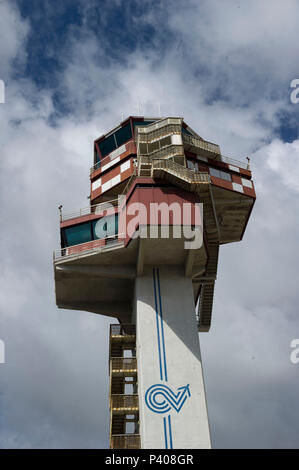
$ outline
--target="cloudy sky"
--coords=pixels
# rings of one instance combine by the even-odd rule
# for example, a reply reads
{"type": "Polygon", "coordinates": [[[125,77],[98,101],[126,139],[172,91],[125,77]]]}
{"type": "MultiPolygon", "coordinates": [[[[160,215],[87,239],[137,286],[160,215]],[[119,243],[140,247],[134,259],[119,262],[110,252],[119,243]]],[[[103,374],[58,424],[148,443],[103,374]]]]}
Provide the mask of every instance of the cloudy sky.
{"type": "Polygon", "coordinates": [[[213,444],[214,448],[299,448],[299,365],[290,362],[290,342],[299,336],[298,242],[299,236],[299,148],[298,127],[299,105],[290,101],[290,82],[298,77],[299,3],[295,0],[160,0],[0,0],[0,79],[5,81],[5,103],[0,105],[0,183],[1,205],[0,337],[6,344],[6,364],[0,364],[0,448],[107,448],[109,427],[108,400],[108,319],[85,312],[58,310],[55,304],[52,253],[59,245],[58,204],[69,210],[88,206],[89,172],[93,154],[92,140],[119,123],[122,115],[136,115],[139,102],[145,115],[157,114],[159,104],[163,115],[180,115],[203,137],[219,144],[223,154],[243,160],[250,155],[257,199],[243,242],[221,247],[211,332],[200,336],[213,444]]]}

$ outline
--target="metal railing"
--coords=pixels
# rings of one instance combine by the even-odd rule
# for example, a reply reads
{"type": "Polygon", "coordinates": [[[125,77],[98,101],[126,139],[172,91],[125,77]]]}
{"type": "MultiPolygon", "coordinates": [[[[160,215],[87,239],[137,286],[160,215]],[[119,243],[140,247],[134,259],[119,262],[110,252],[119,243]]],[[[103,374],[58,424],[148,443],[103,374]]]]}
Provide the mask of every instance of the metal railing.
{"type": "Polygon", "coordinates": [[[144,163],[151,163],[152,160],[157,159],[163,159],[163,158],[167,159],[171,157],[184,157],[184,149],[182,145],[170,145],[166,147],[164,147],[155,151],[150,154],[139,154],[138,157],[138,161],[144,163]]]}
{"type": "Polygon", "coordinates": [[[135,336],[136,334],[136,326],[133,324],[111,324],[110,327],[110,337],[113,336],[135,336]]]}
{"type": "Polygon", "coordinates": [[[220,149],[219,145],[203,140],[200,139],[190,135],[183,133],[182,135],[184,144],[186,144],[192,147],[195,147],[205,151],[207,151],[214,154],[220,154],[220,149]]]}
{"type": "Polygon", "coordinates": [[[138,128],[138,131],[136,135],[136,142],[141,143],[152,143],[168,136],[174,135],[177,134],[181,134],[181,124],[168,124],[156,129],[154,129],[150,131],[144,132],[144,128],[142,129],[138,128]]]}
{"type": "Polygon", "coordinates": [[[110,409],[113,410],[128,410],[132,409],[137,410],[139,407],[138,394],[128,395],[130,394],[112,394],[110,397],[110,409]]]}
{"type": "Polygon", "coordinates": [[[128,191],[130,187],[137,175],[137,168],[134,167],[133,172],[131,176],[128,180],[125,187],[124,188],[122,192],[124,195],[127,194],[128,191]]]}
{"type": "Polygon", "coordinates": [[[100,168],[102,163],[100,159],[97,163],[96,163],[91,167],[90,168],[90,174],[97,170],[99,168],[100,168]]]}
{"type": "Polygon", "coordinates": [[[239,168],[245,169],[250,171],[250,167],[249,163],[242,162],[238,160],[226,156],[220,155],[220,160],[216,160],[216,161],[220,161],[225,163],[230,164],[239,168]]]}
{"type": "Polygon", "coordinates": [[[210,183],[210,176],[208,172],[197,172],[184,166],[177,163],[169,159],[153,159],[152,164],[153,170],[165,170],[186,181],[189,183],[210,183]]]}
{"type": "Polygon", "coordinates": [[[183,118],[175,118],[167,117],[169,118],[164,118],[145,126],[136,126],[136,131],[135,129],[136,134],[150,134],[150,133],[165,127],[169,125],[179,125],[180,127],[180,132],[183,118]]]}
{"type": "Polygon", "coordinates": [[[220,151],[220,147],[216,144],[207,141],[201,140],[195,137],[183,134],[183,142],[188,145],[197,147],[203,150],[208,151],[212,153],[217,154],[216,161],[218,161],[233,165],[234,166],[245,169],[250,170],[249,164],[227,156],[221,155],[220,151]]]}
{"type": "Polygon", "coordinates": [[[90,174],[92,173],[101,167],[111,162],[116,158],[126,152],[130,152],[134,154],[135,146],[133,139],[131,139],[126,143],[122,145],[113,151],[101,160],[95,164],[90,168],[90,174]]]}
{"type": "Polygon", "coordinates": [[[110,448],[113,449],[140,449],[141,445],[140,439],[140,435],[138,434],[122,434],[120,435],[111,435],[110,448]]]}
{"type": "Polygon", "coordinates": [[[94,205],[89,206],[84,208],[80,208],[79,210],[73,211],[65,214],[61,213],[60,216],[60,220],[61,222],[86,215],[99,214],[108,209],[112,206],[118,206],[118,199],[112,199],[114,200],[105,201],[105,202],[94,205]]]}
{"type": "Polygon", "coordinates": [[[113,235],[102,239],[92,240],[88,242],[83,243],[62,248],[53,252],[53,261],[64,259],[68,259],[72,257],[77,257],[84,253],[84,254],[91,253],[95,251],[99,251],[104,249],[107,247],[118,245],[122,245],[124,242],[118,239],[125,235],[123,234],[116,234],[118,235],[113,235]]]}
{"type": "Polygon", "coordinates": [[[136,357],[127,358],[121,357],[113,357],[111,358],[110,359],[110,369],[112,372],[121,371],[136,371],[137,369],[137,361],[136,357]]]}

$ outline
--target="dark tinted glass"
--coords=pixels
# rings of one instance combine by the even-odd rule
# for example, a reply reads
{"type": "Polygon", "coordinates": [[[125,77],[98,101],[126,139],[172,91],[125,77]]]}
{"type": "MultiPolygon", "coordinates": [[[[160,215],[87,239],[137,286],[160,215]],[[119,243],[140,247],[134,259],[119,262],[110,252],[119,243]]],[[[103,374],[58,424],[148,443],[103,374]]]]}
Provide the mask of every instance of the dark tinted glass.
{"type": "Polygon", "coordinates": [[[131,128],[130,123],[120,129],[115,133],[117,144],[118,148],[120,146],[132,138],[131,128]]]}
{"type": "Polygon", "coordinates": [[[192,136],[192,133],[183,127],[182,128],[182,132],[191,136],[192,136]]]}
{"type": "Polygon", "coordinates": [[[116,149],[115,139],[114,138],[114,134],[111,135],[104,140],[98,144],[102,157],[104,157],[116,149]]]}
{"type": "Polygon", "coordinates": [[[143,126],[148,125],[154,122],[155,121],[135,121],[133,122],[134,128],[137,124],[139,126],[143,126]]]}
{"type": "Polygon", "coordinates": [[[70,246],[79,244],[87,242],[91,240],[92,238],[90,221],[86,223],[77,225],[77,226],[70,227],[63,229],[64,231],[67,246],[70,246]]]}
{"type": "Polygon", "coordinates": [[[219,172],[221,173],[221,178],[228,181],[231,181],[231,175],[228,173],[223,171],[219,172]]]}

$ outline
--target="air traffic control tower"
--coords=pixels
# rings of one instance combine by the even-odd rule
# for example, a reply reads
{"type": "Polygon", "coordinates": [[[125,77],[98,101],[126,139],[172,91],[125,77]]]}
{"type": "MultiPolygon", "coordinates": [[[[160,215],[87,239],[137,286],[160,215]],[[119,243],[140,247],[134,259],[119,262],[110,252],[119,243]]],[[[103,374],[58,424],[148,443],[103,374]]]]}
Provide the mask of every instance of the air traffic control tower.
{"type": "Polygon", "coordinates": [[[54,256],[56,301],[59,308],[88,311],[118,319],[110,327],[109,373],[110,377],[110,448],[194,449],[211,447],[210,436],[198,332],[208,332],[211,324],[212,308],[220,244],[241,241],[255,200],[255,193],[249,165],[223,156],[218,145],[205,140],[194,131],[179,117],[154,118],[130,117],[118,126],[94,141],[94,159],[90,174],[90,207],[68,214],[60,213],[61,248],[54,256]]]}

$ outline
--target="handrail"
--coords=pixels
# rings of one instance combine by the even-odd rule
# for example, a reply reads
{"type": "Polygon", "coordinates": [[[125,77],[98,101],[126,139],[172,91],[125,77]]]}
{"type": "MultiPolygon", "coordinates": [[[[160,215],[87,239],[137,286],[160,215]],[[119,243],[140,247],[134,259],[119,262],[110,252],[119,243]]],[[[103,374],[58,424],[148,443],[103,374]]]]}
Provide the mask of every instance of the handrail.
{"type": "Polygon", "coordinates": [[[171,144],[171,145],[158,149],[153,152],[149,154],[139,154],[139,158],[142,157],[148,157],[149,161],[163,157],[167,158],[173,156],[184,156],[184,152],[183,147],[184,146],[180,145],[171,144]]]}
{"type": "Polygon", "coordinates": [[[105,210],[105,205],[108,209],[110,204],[111,205],[116,206],[118,205],[118,199],[115,199],[107,201],[101,203],[85,207],[86,208],[80,208],[79,210],[60,215],[60,220],[61,222],[75,218],[85,215],[97,214],[98,213],[104,210],[105,210]]]}
{"type": "Polygon", "coordinates": [[[93,240],[79,244],[66,247],[60,249],[53,252],[53,262],[62,259],[68,259],[72,257],[77,257],[82,254],[84,254],[102,249],[108,246],[120,244],[123,244],[123,240],[119,240],[125,235],[123,234],[118,234],[110,236],[101,239],[93,240]],[[107,239],[110,242],[106,243],[107,239]]]}
{"type": "Polygon", "coordinates": [[[211,142],[200,139],[194,136],[192,136],[188,135],[184,133],[182,134],[183,140],[183,142],[189,144],[189,145],[193,145],[209,152],[216,154],[220,154],[220,150],[219,145],[215,144],[211,142]]]}
{"type": "Polygon", "coordinates": [[[138,143],[147,143],[149,144],[171,135],[180,134],[181,134],[181,125],[172,124],[168,124],[163,127],[158,128],[160,129],[155,129],[150,132],[146,133],[142,133],[138,132],[136,138],[134,139],[136,139],[138,143]]]}
{"type": "Polygon", "coordinates": [[[250,170],[250,168],[249,163],[246,163],[230,157],[225,156],[220,153],[220,149],[218,145],[204,140],[201,140],[193,136],[188,136],[190,135],[183,134],[183,141],[190,144],[191,146],[194,141],[195,146],[197,146],[212,153],[217,153],[217,158],[215,161],[223,162],[229,164],[245,169],[250,170]]]}
{"type": "Polygon", "coordinates": [[[215,160],[218,161],[233,165],[250,171],[250,167],[249,163],[242,162],[238,160],[234,159],[230,157],[225,157],[227,156],[220,155],[220,159],[222,160],[215,160]]]}
{"type": "Polygon", "coordinates": [[[99,161],[95,163],[91,168],[90,166],[90,174],[97,170],[97,169],[101,167],[102,163],[102,162],[100,159],[99,161]]]}
{"type": "Polygon", "coordinates": [[[169,159],[152,159],[152,165],[153,169],[160,169],[169,171],[169,170],[176,174],[179,177],[183,179],[188,180],[188,182],[195,183],[201,182],[206,183],[210,183],[210,177],[208,172],[197,172],[184,166],[177,163],[169,159]]]}
{"type": "Polygon", "coordinates": [[[118,147],[107,155],[101,160],[96,163],[91,167],[90,168],[90,174],[92,173],[99,168],[106,165],[108,162],[112,162],[112,161],[123,153],[130,151],[132,154],[133,152],[132,146],[135,146],[133,138],[132,137],[126,142],[118,147]]]}
{"type": "Polygon", "coordinates": [[[182,118],[173,118],[167,117],[169,118],[163,118],[155,122],[145,126],[136,126],[137,129],[138,127],[138,133],[143,134],[147,134],[159,129],[165,126],[170,125],[180,125],[181,127],[182,122],[182,118]]]}

